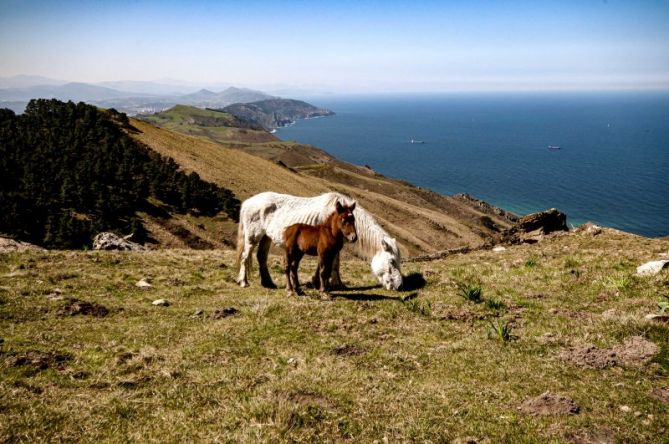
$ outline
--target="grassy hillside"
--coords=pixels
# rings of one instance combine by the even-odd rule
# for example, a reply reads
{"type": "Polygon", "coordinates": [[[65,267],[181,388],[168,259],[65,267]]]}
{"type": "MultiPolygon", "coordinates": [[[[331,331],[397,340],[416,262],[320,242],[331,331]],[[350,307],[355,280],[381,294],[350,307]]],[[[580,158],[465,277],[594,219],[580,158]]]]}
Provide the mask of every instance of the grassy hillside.
{"type": "Polygon", "coordinates": [[[204,109],[183,105],[178,105],[166,111],[147,116],[142,116],[142,119],[161,127],[170,129],[191,135],[202,136],[218,142],[233,143],[243,142],[250,143],[273,141],[277,139],[257,125],[252,123],[243,121],[226,112],[204,109]]]}
{"type": "MultiPolygon", "coordinates": [[[[283,290],[266,290],[255,282],[246,290],[234,284],[233,251],[160,250],[141,253],[89,252],[28,252],[0,255],[0,442],[81,440],[85,441],[364,442],[604,442],[665,442],[669,427],[669,326],[644,320],[669,293],[669,271],[645,279],[634,276],[635,266],[669,251],[669,241],[646,239],[606,229],[599,237],[569,233],[532,245],[515,246],[500,252],[482,251],[431,262],[406,263],[404,269],[413,290],[394,294],[375,287],[366,263],[352,259],[343,264],[343,275],[352,289],[324,302],[310,289],[304,298],[286,297],[283,290]],[[151,300],[167,298],[169,307],[152,306],[151,300]],[[143,290],[134,285],[143,277],[153,286],[143,290]],[[554,393],[532,403],[523,403],[548,391],[554,393]]],[[[270,257],[271,271],[282,285],[279,256],[270,257]]],[[[316,191],[314,178],[296,175],[294,180],[304,180],[305,192],[316,191]]],[[[316,264],[306,259],[301,271],[304,282],[316,264]]],[[[275,181],[290,173],[278,167],[275,181]]]]}
{"type": "MultiPolygon", "coordinates": [[[[133,136],[161,154],[171,157],[186,170],[196,171],[202,178],[230,189],[242,200],[264,190],[307,196],[335,190],[352,196],[375,215],[381,224],[401,242],[406,254],[421,254],[466,245],[474,246],[482,244],[499,230],[509,227],[511,223],[507,217],[477,206],[468,200],[449,197],[380,175],[369,168],[352,165],[334,158],[324,151],[307,145],[275,140],[261,143],[256,143],[248,140],[229,143],[205,134],[197,134],[199,126],[188,123],[189,114],[216,113],[181,106],[177,117],[170,113],[163,129],[143,121],[131,120],[133,125],[141,131],[133,136]]],[[[154,119],[153,123],[162,124],[154,119]]]]}

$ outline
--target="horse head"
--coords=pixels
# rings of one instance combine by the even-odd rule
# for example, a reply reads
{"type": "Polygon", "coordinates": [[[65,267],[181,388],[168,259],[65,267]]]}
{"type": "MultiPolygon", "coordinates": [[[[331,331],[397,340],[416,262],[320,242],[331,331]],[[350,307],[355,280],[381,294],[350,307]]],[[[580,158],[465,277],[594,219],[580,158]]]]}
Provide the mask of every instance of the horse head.
{"type": "Polygon", "coordinates": [[[400,269],[400,253],[395,238],[384,237],[381,242],[381,249],[376,253],[372,259],[371,265],[372,271],[382,285],[388,290],[399,290],[402,285],[402,275],[400,269]]]}
{"type": "Polygon", "coordinates": [[[336,203],[336,215],[334,219],[333,227],[337,230],[341,231],[345,239],[349,242],[355,242],[357,239],[357,233],[355,225],[355,218],[353,214],[356,204],[355,202],[349,206],[343,205],[338,201],[336,203]]]}

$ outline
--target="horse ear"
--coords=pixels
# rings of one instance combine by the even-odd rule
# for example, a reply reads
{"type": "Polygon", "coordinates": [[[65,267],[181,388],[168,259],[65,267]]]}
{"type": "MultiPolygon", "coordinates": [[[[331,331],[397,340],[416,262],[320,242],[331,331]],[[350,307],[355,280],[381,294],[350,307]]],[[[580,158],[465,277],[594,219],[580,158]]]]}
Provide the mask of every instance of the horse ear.
{"type": "Polygon", "coordinates": [[[344,210],[344,208],[338,200],[336,203],[336,210],[338,214],[341,214],[344,210]]]}
{"type": "Polygon", "coordinates": [[[349,207],[349,209],[351,212],[354,211],[357,202],[354,201],[349,207]]]}

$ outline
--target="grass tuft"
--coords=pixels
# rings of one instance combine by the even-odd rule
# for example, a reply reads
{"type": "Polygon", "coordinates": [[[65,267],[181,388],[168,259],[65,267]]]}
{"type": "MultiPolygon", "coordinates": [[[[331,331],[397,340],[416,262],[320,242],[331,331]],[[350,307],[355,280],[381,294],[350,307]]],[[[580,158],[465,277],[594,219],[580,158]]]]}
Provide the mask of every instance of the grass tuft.
{"type": "Polygon", "coordinates": [[[402,300],[403,305],[410,311],[419,314],[423,316],[431,316],[432,312],[432,307],[430,301],[422,301],[417,298],[406,299],[402,300]]]}
{"type": "Polygon", "coordinates": [[[510,341],[513,338],[511,334],[511,326],[508,320],[499,319],[501,320],[489,321],[489,325],[488,336],[490,338],[499,340],[505,343],[510,341]]]}
{"type": "Polygon", "coordinates": [[[470,302],[477,303],[481,303],[483,300],[483,291],[481,285],[479,284],[465,282],[457,283],[458,294],[466,300],[470,302]]]}
{"type": "Polygon", "coordinates": [[[499,299],[495,298],[491,299],[486,299],[485,302],[486,307],[491,310],[498,311],[502,310],[506,307],[503,301],[499,299]]]}
{"type": "Polygon", "coordinates": [[[538,260],[535,256],[531,256],[525,261],[524,265],[529,268],[536,267],[538,264],[538,260]]]}

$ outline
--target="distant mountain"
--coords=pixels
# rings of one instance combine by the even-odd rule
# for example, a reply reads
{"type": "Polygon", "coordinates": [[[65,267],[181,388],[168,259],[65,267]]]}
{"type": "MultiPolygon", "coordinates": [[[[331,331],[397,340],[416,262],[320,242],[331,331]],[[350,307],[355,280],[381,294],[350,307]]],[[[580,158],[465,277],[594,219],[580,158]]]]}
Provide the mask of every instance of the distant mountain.
{"type": "Polygon", "coordinates": [[[109,81],[96,83],[96,85],[121,91],[125,91],[133,94],[142,96],[147,94],[156,95],[180,95],[192,93],[198,88],[181,84],[175,84],[147,81],[137,81],[127,80],[125,81],[109,81]]]}
{"type": "Polygon", "coordinates": [[[28,75],[15,75],[17,76],[5,77],[0,77],[0,89],[11,88],[26,88],[41,85],[62,85],[68,83],[67,81],[48,78],[40,76],[28,75]]]}
{"type": "Polygon", "coordinates": [[[84,101],[92,102],[130,96],[131,93],[124,92],[109,88],[83,83],[73,82],[62,85],[39,85],[22,88],[9,88],[0,90],[0,101],[27,101],[36,98],[55,98],[61,100],[84,101]]]}
{"type": "Polygon", "coordinates": [[[250,103],[236,103],[222,109],[225,111],[247,121],[254,122],[269,130],[289,125],[300,119],[329,116],[335,114],[330,110],[316,107],[303,101],[279,98],[270,98],[272,99],[263,100],[250,103]]]}
{"type": "Polygon", "coordinates": [[[192,105],[200,107],[211,108],[221,108],[236,103],[243,103],[254,102],[272,98],[274,97],[260,91],[243,88],[230,87],[218,93],[205,89],[179,97],[179,103],[192,105]]]}
{"type": "Polygon", "coordinates": [[[171,82],[126,81],[103,82],[96,84],[73,82],[62,84],[55,80],[37,76],[16,76],[9,78],[1,79],[7,87],[0,88],[0,108],[9,108],[19,113],[23,111],[29,100],[39,98],[56,99],[64,101],[81,101],[105,108],[112,108],[130,115],[151,114],[164,111],[180,104],[203,108],[220,109],[235,104],[273,100],[279,102],[268,102],[259,109],[245,113],[254,117],[256,122],[266,128],[274,128],[294,120],[310,116],[327,114],[307,104],[297,105],[288,106],[283,100],[260,91],[244,88],[228,87],[218,92],[207,89],[196,90],[192,87],[171,82]],[[265,112],[273,113],[277,112],[275,121],[259,114],[265,112]]]}

